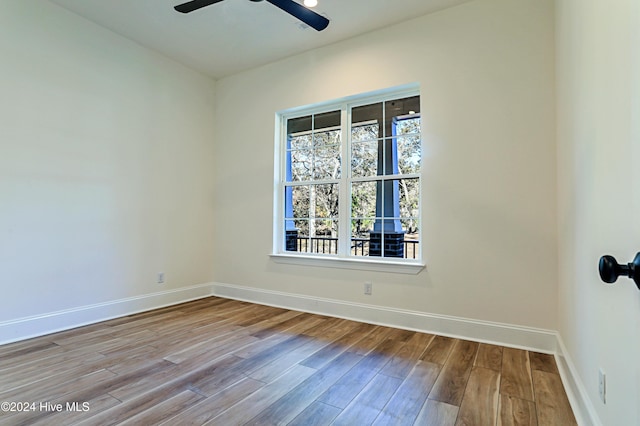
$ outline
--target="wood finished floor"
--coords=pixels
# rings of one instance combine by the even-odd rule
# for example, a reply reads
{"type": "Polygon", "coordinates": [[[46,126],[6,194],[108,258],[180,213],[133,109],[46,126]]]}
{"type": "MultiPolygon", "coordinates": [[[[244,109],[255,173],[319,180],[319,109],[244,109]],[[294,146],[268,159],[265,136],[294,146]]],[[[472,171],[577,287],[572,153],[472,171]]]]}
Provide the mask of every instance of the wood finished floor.
{"type": "Polygon", "coordinates": [[[0,412],[0,425],[114,425],[352,425],[540,425],[576,425],[553,356],[520,350],[235,301],[214,297],[96,324],[0,347],[0,401],[32,404],[29,412],[0,412]],[[67,405],[75,402],[77,411],[67,411],[67,405]],[[55,411],[56,404],[62,404],[62,412],[55,411]]]}

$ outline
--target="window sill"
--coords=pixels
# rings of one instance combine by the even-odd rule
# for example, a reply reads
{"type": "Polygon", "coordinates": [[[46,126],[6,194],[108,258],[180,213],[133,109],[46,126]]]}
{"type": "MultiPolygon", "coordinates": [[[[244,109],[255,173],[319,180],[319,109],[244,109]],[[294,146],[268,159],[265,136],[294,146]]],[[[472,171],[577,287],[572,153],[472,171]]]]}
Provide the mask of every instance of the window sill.
{"type": "Polygon", "coordinates": [[[331,257],[288,254],[271,254],[270,257],[274,262],[282,264],[291,264],[295,265],[346,269],[359,270],[405,274],[411,274],[415,275],[425,268],[425,264],[417,262],[397,262],[386,260],[385,261],[366,259],[359,259],[331,257]]]}

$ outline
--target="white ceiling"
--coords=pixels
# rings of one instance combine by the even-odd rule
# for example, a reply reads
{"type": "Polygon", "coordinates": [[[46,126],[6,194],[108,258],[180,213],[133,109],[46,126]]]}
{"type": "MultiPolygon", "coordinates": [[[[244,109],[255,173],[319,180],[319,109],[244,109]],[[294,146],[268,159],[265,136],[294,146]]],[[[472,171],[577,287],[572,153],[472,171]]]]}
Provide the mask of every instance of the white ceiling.
{"type": "Polygon", "coordinates": [[[180,0],[49,0],[104,27],[215,78],[219,78],[274,61],[311,49],[323,46],[402,21],[466,2],[471,0],[319,0],[315,11],[328,17],[332,21],[324,31],[318,32],[302,24],[293,17],[267,2],[254,2],[247,0],[226,0],[188,14],[182,14],[174,11],[173,6],[185,2],[180,0]]]}

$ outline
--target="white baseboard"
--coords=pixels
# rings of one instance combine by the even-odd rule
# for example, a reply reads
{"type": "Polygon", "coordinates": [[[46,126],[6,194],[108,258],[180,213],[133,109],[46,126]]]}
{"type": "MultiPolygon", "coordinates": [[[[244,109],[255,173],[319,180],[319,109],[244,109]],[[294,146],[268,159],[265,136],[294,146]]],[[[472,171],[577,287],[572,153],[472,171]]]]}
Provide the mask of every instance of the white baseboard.
{"type": "Polygon", "coordinates": [[[213,295],[228,298],[319,314],[405,329],[512,347],[526,349],[546,353],[556,353],[556,331],[516,326],[500,323],[481,321],[458,317],[432,314],[407,310],[326,299],[220,283],[214,283],[212,287],[213,295]]]}
{"type": "Polygon", "coordinates": [[[570,356],[567,351],[560,335],[558,335],[557,348],[555,358],[567,396],[568,397],[578,424],[582,426],[603,426],[589,396],[570,356]]]}
{"type": "Polygon", "coordinates": [[[212,283],[207,283],[199,285],[171,290],[75,308],[35,316],[20,318],[15,320],[0,322],[0,345],[65,330],[106,320],[185,302],[211,296],[212,292],[212,283]]]}

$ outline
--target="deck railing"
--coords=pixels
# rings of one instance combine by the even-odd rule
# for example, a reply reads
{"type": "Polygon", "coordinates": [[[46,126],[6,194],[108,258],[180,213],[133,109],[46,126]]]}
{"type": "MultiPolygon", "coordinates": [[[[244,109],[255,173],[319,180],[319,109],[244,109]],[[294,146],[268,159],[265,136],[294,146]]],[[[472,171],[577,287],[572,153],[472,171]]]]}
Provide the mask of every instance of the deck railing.
{"type": "MultiPolygon", "coordinates": [[[[338,251],[338,238],[328,237],[310,237],[298,236],[296,244],[297,251],[301,252],[310,253],[336,254],[338,251]]],[[[354,256],[369,256],[369,244],[370,240],[367,238],[351,238],[351,254],[354,256]]],[[[404,258],[411,259],[417,259],[419,241],[406,239],[404,242],[404,258]]]]}

